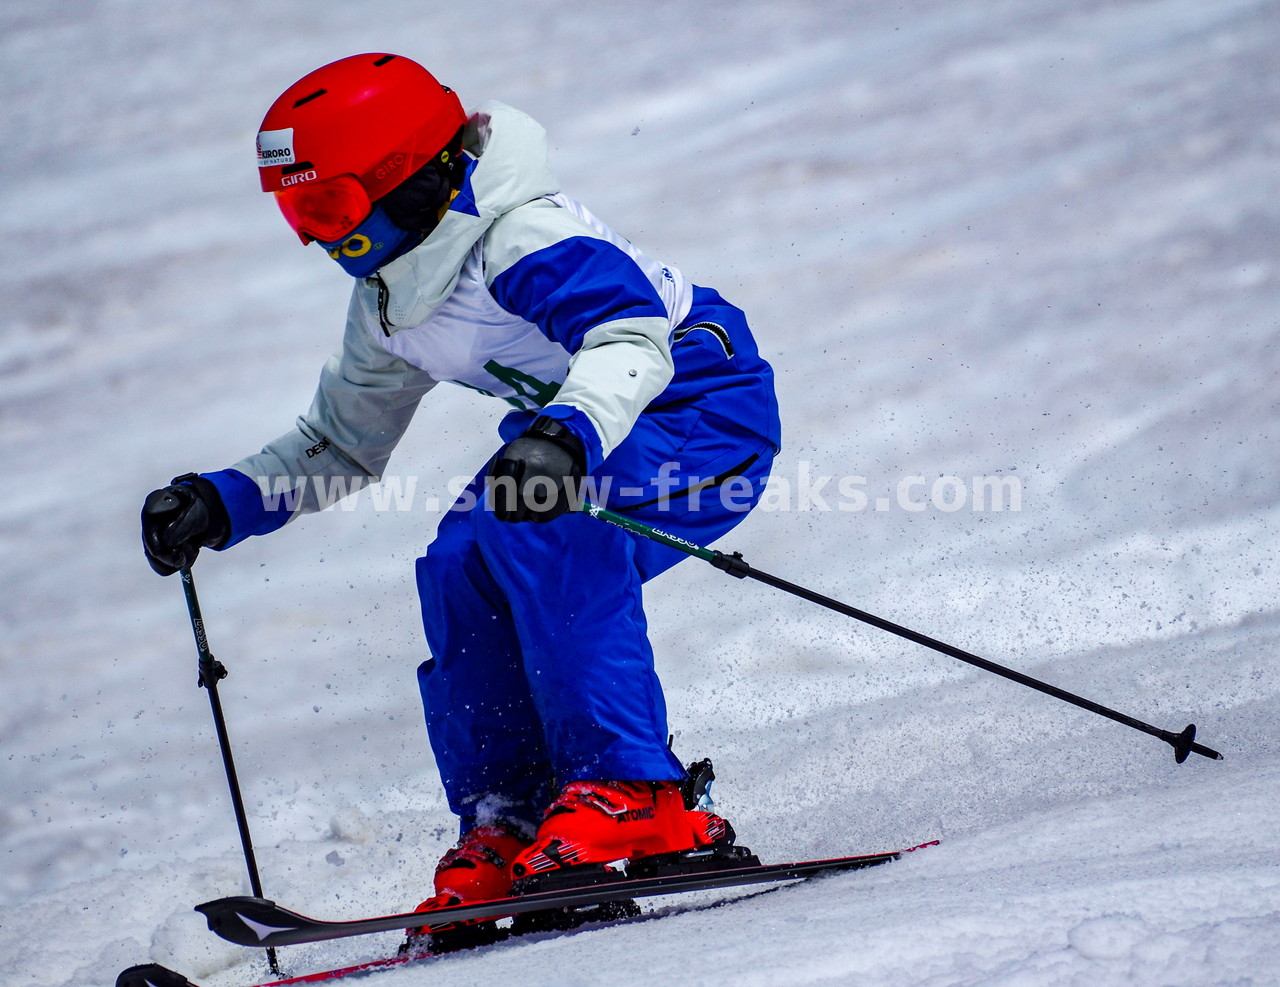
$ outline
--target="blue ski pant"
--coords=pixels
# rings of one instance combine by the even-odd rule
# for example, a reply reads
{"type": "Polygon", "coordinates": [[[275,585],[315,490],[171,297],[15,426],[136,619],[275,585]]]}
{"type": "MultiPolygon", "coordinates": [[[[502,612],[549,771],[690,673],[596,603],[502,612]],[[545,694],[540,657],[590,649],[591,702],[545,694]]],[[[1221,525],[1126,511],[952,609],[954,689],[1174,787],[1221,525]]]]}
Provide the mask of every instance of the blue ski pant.
{"type": "MultiPolygon", "coordinates": [[[[655,669],[642,602],[641,585],[686,556],[585,514],[569,513],[547,523],[501,523],[484,502],[482,471],[447,513],[425,555],[417,560],[417,581],[430,657],[418,670],[428,732],[451,809],[460,816],[463,832],[479,822],[503,820],[536,825],[556,788],[571,781],[595,779],[659,780],[683,778],[684,769],[668,748],[665,700],[655,669]]],[[[738,524],[761,496],[774,455],[773,444],[701,409],[686,409],[644,414],[627,440],[598,470],[594,501],[701,545],[714,540],[738,524]],[[699,461],[680,462],[683,452],[699,461]]],[[[516,412],[503,422],[503,437],[515,437],[533,416],[516,412]]]]}

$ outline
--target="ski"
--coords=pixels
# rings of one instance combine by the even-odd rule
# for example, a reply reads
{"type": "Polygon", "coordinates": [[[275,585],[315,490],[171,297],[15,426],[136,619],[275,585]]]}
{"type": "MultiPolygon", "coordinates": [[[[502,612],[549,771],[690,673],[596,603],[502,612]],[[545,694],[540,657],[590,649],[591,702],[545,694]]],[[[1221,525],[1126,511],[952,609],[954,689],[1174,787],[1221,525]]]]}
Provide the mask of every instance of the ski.
{"type": "MultiPolygon", "coordinates": [[[[455,905],[430,912],[432,926],[472,920],[493,919],[539,911],[569,909],[645,897],[783,881],[874,866],[897,859],[904,853],[935,845],[936,841],[903,850],[792,863],[725,866],[692,872],[621,878],[592,885],[540,891],[492,901],[455,905]]],[[[205,916],[210,930],[224,939],[240,945],[263,948],[316,942],[423,926],[426,915],[416,911],[355,920],[326,921],[310,918],[261,897],[236,896],[218,899],[195,906],[205,916]]]]}
{"type": "MultiPolygon", "coordinates": [[[[379,971],[430,958],[438,954],[420,952],[373,960],[351,966],[260,983],[255,987],[287,987],[298,984],[309,984],[359,978],[379,971]]],[[[128,968],[117,977],[116,987],[200,987],[182,975],[157,964],[149,964],[128,968]]]]}
{"type": "MultiPolygon", "coordinates": [[[[549,936],[578,931],[593,923],[608,924],[642,918],[652,918],[722,907],[727,904],[778,890],[780,882],[760,890],[750,891],[740,896],[687,907],[669,906],[659,914],[625,910],[625,914],[587,915],[581,911],[562,924],[552,924],[544,928],[536,927],[521,931],[513,928],[497,930],[484,942],[462,950],[452,949],[437,951],[427,948],[402,949],[396,956],[376,959],[344,967],[313,972],[267,982],[256,982],[248,987],[287,987],[295,985],[359,979],[386,969],[411,963],[438,960],[460,952],[471,952],[522,938],[530,934],[543,941],[549,936]]],[[[182,975],[156,963],[127,968],[117,979],[116,987],[200,987],[182,975]]]]}
{"type": "MultiPolygon", "coordinates": [[[[424,951],[403,954],[369,961],[349,966],[263,982],[255,981],[254,987],[290,987],[294,985],[311,984],[362,979],[366,976],[385,970],[446,955],[424,951]]],[[[116,981],[116,987],[200,987],[183,975],[156,964],[149,964],[144,966],[132,967],[122,972],[116,981]]]]}
{"type": "MultiPolygon", "coordinates": [[[[288,987],[292,985],[361,979],[383,970],[417,962],[439,960],[461,952],[469,953],[530,936],[544,942],[547,937],[579,931],[592,924],[609,924],[641,918],[649,919],[721,907],[734,902],[776,891],[783,885],[779,882],[759,890],[749,891],[739,896],[687,907],[668,906],[659,913],[643,914],[638,909],[617,915],[589,916],[579,922],[584,913],[575,913],[565,923],[520,930],[513,928],[495,930],[489,938],[473,947],[438,951],[427,948],[402,949],[396,956],[375,959],[344,967],[319,971],[268,981],[258,981],[246,987],[288,987]]],[[[200,987],[182,975],[156,963],[127,968],[117,979],[116,987],[200,987]]]]}
{"type": "MultiPolygon", "coordinates": [[[[596,874],[597,884],[540,891],[514,898],[432,911],[433,920],[446,915],[454,922],[469,918],[491,918],[538,913],[577,916],[564,925],[555,918],[543,927],[534,926],[527,931],[567,931],[579,927],[586,914],[571,909],[614,904],[614,917],[635,917],[640,913],[619,906],[633,905],[632,898],[713,889],[723,889],[809,878],[820,874],[865,868],[894,860],[908,852],[936,845],[936,840],[916,847],[881,853],[784,864],[727,866],[736,861],[756,859],[741,848],[730,848],[730,855],[717,854],[701,862],[702,869],[634,877],[608,871],[596,874]]],[[[251,946],[297,944],[420,926],[425,914],[413,912],[351,922],[326,922],[307,918],[260,898],[228,897],[197,906],[207,917],[211,929],[232,941],[251,946]],[[214,916],[230,917],[226,932],[214,926],[214,916]],[[238,927],[237,939],[227,933],[238,927]],[[269,938],[278,932],[284,939],[269,938]],[[259,931],[269,934],[259,939],[259,931]]],[[[258,983],[254,987],[278,987],[356,979],[405,964],[452,955],[421,949],[344,967],[258,983]]],[[[115,987],[199,987],[184,976],[155,963],[127,968],[118,978],[115,987]]],[[[520,930],[499,928],[491,944],[522,937],[520,930]]],[[[700,861],[685,857],[683,866],[698,868],[700,861]]],[[[694,908],[719,907],[725,903],[719,901],[694,908]]]]}

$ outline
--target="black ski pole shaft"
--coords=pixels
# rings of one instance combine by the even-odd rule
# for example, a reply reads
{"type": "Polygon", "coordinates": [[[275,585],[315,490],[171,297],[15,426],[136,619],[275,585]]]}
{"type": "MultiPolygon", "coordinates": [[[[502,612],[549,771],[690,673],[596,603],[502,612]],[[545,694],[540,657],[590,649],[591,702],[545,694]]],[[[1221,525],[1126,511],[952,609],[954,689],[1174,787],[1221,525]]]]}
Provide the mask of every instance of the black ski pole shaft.
{"type": "MultiPolygon", "coordinates": [[[[216,732],[227,779],[252,893],[256,898],[264,897],[246,812],[231,749],[228,731],[218,690],[218,682],[228,674],[226,668],[214,657],[209,648],[200,606],[190,567],[179,570],[198,654],[198,686],[205,688],[208,693],[216,732]]],[[[272,974],[282,975],[274,948],[268,948],[266,952],[272,974]]]]}
{"type": "Polygon", "coordinates": [[[750,578],[969,664],[1003,677],[1162,740],[1173,747],[1177,763],[1183,763],[1192,752],[1220,761],[1222,754],[1195,741],[1195,728],[1193,723],[1177,733],[1160,728],[923,634],[750,566],[739,553],[728,554],[704,547],[664,532],[637,520],[585,501],[582,509],[592,516],[704,561],[737,578],[750,578]]]}

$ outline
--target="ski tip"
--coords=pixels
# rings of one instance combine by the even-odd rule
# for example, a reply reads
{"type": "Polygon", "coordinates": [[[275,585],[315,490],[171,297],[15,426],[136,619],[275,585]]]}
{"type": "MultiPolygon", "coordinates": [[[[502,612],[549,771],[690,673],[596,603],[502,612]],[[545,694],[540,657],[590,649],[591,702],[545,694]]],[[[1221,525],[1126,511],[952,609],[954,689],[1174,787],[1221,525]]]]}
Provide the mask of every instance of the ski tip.
{"type": "Polygon", "coordinates": [[[199,987],[184,976],[157,964],[143,964],[133,966],[121,972],[116,981],[116,987],[199,987]]]}
{"type": "Polygon", "coordinates": [[[247,896],[236,896],[213,900],[195,906],[195,910],[203,914],[210,930],[222,938],[240,945],[257,947],[277,945],[271,938],[273,934],[288,931],[293,927],[283,921],[289,917],[271,900],[247,896]]]}

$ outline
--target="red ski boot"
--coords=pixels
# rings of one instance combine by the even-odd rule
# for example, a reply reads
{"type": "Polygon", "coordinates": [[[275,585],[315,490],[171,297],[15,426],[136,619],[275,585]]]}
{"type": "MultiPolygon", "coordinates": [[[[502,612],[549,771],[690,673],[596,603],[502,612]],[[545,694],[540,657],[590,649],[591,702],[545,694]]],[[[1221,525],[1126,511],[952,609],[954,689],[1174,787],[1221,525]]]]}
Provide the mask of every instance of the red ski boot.
{"type": "Polygon", "coordinates": [[[534,876],[565,868],[671,854],[732,843],[734,833],[726,821],[713,813],[688,809],[679,783],[671,781],[578,781],[569,783],[546,811],[535,841],[517,856],[511,867],[511,875],[518,880],[517,892],[534,876]]]}
{"type": "MultiPolygon", "coordinates": [[[[510,895],[512,883],[511,862],[531,842],[512,831],[498,825],[481,825],[471,830],[441,858],[434,875],[435,895],[420,904],[414,911],[425,912],[451,905],[499,899],[510,895]]],[[[470,920],[408,930],[409,940],[402,949],[428,949],[434,953],[486,944],[499,938],[495,920],[470,920]]]]}

